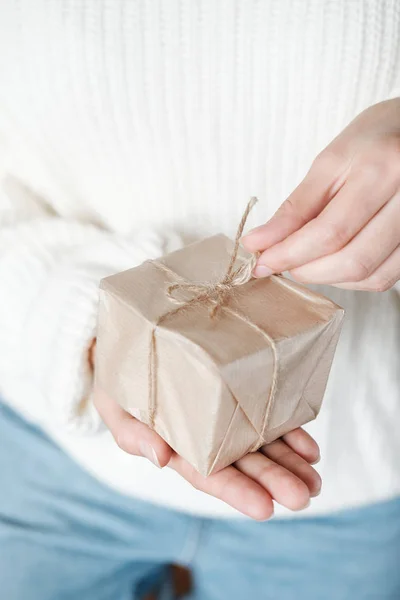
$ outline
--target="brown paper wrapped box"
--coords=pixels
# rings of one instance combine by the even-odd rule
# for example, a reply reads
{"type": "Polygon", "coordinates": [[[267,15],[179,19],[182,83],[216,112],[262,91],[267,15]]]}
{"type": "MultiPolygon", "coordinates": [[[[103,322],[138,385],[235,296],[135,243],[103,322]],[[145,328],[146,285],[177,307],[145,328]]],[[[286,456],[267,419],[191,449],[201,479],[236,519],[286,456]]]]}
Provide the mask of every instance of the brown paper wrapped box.
{"type": "MultiPolygon", "coordinates": [[[[343,310],[329,300],[281,276],[251,280],[232,289],[224,298],[214,317],[210,317],[210,309],[216,301],[191,291],[190,287],[167,293],[170,285],[183,282],[219,282],[224,277],[233,249],[233,241],[222,235],[217,235],[186,247],[156,261],[148,261],[136,268],[108,277],[102,281],[96,354],[96,385],[116,400],[128,412],[153,427],[170,445],[202,474],[206,476],[234,462],[246,454],[315,418],[320,408],[343,318],[343,310]]],[[[248,254],[240,249],[236,265],[248,259],[248,254]]]]}

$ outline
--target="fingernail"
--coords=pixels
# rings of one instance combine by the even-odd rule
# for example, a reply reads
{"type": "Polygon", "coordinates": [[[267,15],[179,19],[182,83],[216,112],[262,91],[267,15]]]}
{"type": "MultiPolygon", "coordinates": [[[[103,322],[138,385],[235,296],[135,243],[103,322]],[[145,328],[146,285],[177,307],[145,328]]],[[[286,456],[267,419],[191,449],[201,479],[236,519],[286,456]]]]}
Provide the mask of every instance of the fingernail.
{"type": "Polygon", "coordinates": [[[260,507],[258,503],[254,505],[253,505],[247,514],[252,518],[258,520],[256,521],[264,522],[268,521],[274,518],[274,509],[272,512],[268,517],[264,517],[264,516],[260,517],[260,507]]]}
{"type": "Polygon", "coordinates": [[[295,512],[300,512],[310,507],[311,503],[311,498],[310,496],[306,504],[303,505],[303,506],[292,509],[295,512]]]}
{"type": "Polygon", "coordinates": [[[313,462],[310,463],[310,465],[313,465],[311,466],[318,464],[320,462],[321,458],[320,454],[317,459],[313,462]]]}
{"type": "Polygon", "coordinates": [[[253,271],[253,276],[257,278],[263,278],[268,277],[273,274],[274,271],[270,268],[264,265],[257,265],[253,271]]]}
{"type": "Polygon", "coordinates": [[[161,468],[157,455],[153,447],[149,444],[145,442],[141,442],[139,445],[139,448],[141,455],[151,461],[156,467],[161,468]]]}

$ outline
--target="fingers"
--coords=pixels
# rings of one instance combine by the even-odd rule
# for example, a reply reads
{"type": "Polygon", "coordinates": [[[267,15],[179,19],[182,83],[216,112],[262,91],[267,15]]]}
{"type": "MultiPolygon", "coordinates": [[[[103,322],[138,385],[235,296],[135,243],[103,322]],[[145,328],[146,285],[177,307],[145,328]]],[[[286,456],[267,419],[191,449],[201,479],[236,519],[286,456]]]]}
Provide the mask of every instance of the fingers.
{"type": "Polygon", "coordinates": [[[269,518],[273,515],[273,504],[271,496],[261,485],[233,466],[230,466],[206,478],[202,476],[186,461],[178,455],[174,454],[171,459],[169,465],[197,489],[203,492],[213,496],[225,502],[242,513],[257,520],[265,520],[269,518]]]}
{"type": "MultiPolygon", "coordinates": [[[[249,454],[230,466],[207,478],[203,477],[181,457],[175,454],[172,457],[169,466],[175,470],[197,489],[224,501],[244,514],[258,520],[269,519],[273,513],[273,500],[292,510],[300,510],[308,505],[311,496],[317,495],[321,488],[321,479],[314,469],[288,445],[280,439],[273,443],[263,447],[261,451],[249,454]]],[[[314,441],[304,430],[298,429],[285,436],[293,446],[299,449],[309,459],[313,461],[319,457],[319,449],[314,441]]]]}
{"type": "MultiPolygon", "coordinates": [[[[278,464],[273,460],[266,456],[264,452],[255,452],[244,457],[235,463],[236,468],[242,473],[257,483],[265,489],[273,499],[282,505],[292,510],[300,510],[306,507],[310,500],[310,492],[307,484],[296,475],[285,467],[278,464]]],[[[286,446],[287,450],[295,457],[294,452],[286,446]]],[[[309,469],[312,469],[302,458],[301,460],[307,465],[309,469]]],[[[290,462],[287,456],[285,461],[290,462]]]]}
{"type": "Polygon", "coordinates": [[[264,520],[273,516],[273,499],[292,510],[299,510],[307,505],[311,494],[315,494],[320,482],[319,477],[306,461],[314,461],[319,455],[318,447],[309,435],[301,429],[296,430],[285,436],[288,442],[278,441],[263,448],[261,452],[249,454],[236,463],[207,478],[203,477],[186,461],[172,450],[160,436],[125,411],[101,390],[95,390],[95,406],[120,447],[128,453],[146,457],[159,466],[169,465],[197,489],[218,498],[244,514],[257,520],[264,520]]]}
{"type": "Polygon", "coordinates": [[[169,461],[173,451],[163,439],[158,434],[123,410],[116,402],[101,390],[96,390],[94,394],[94,403],[101,417],[111,432],[119,447],[127,453],[147,458],[154,464],[159,467],[164,467],[169,461]]]}
{"type": "Polygon", "coordinates": [[[368,281],[368,286],[379,281],[379,288],[388,288],[382,279],[391,281],[398,268],[393,259],[389,261],[391,271],[383,270],[383,265],[399,244],[399,206],[394,199],[398,198],[400,186],[400,165],[398,137],[391,137],[385,134],[374,138],[370,136],[352,139],[357,132],[351,126],[317,157],[306,177],[268,223],[251,232],[242,239],[244,247],[251,251],[260,253],[254,273],[257,278],[290,270],[295,278],[305,282],[337,284],[343,287],[353,283],[352,289],[367,289],[360,282],[368,281]],[[372,276],[379,270],[379,279],[372,276]]]}
{"type": "Polygon", "coordinates": [[[369,278],[395,250],[399,244],[400,240],[400,194],[396,194],[378,213],[342,250],[311,262],[291,271],[292,276],[299,281],[317,283],[335,283],[360,282],[369,278]]]}
{"type": "Polygon", "coordinates": [[[374,292],[384,292],[392,288],[396,282],[400,280],[400,244],[394,251],[380,266],[374,273],[362,281],[343,283],[333,283],[334,286],[346,289],[360,290],[374,292]]]}
{"type": "Polygon", "coordinates": [[[316,464],[320,459],[320,453],[318,445],[312,437],[305,431],[301,428],[297,428],[282,437],[283,441],[295,452],[310,464],[316,464]]]}
{"type": "MultiPolygon", "coordinates": [[[[379,179],[379,170],[373,170],[373,175],[361,177],[357,170],[352,174],[341,189],[320,214],[280,243],[262,253],[257,262],[257,266],[266,265],[274,272],[283,272],[306,264],[323,256],[329,255],[338,251],[347,245],[367,224],[390,199],[396,191],[396,185],[392,179],[379,179]]],[[[253,273],[257,276],[257,267],[253,273]]]]}
{"type": "Polygon", "coordinates": [[[294,475],[300,480],[306,484],[311,497],[317,496],[320,492],[322,483],[319,474],[310,465],[310,464],[295,452],[281,440],[276,441],[261,448],[261,452],[267,457],[294,475]]]}
{"type": "Polygon", "coordinates": [[[254,229],[242,238],[242,245],[250,252],[257,252],[262,251],[280,242],[296,231],[300,229],[311,220],[317,217],[332,197],[343,184],[347,166],[341,159],[332,153],[326,152],[317,158],[304,179],[267,223],[254,229]]]}

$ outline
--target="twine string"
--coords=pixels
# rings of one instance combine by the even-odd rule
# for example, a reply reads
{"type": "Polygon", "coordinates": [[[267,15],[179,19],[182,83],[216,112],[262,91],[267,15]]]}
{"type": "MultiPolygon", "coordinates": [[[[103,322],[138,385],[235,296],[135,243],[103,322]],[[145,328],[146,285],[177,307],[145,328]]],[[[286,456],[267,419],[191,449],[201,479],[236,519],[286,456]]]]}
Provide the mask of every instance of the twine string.
{"type": "Polygon", "coordinates": [[[246,261],[236,268],[235,268],[239,247],[241,237],[250,212],[257,202],[257,198],[252,197],[248,203],[240,222],[237,231],[234,246],[227,269],[221,280],[215,283],[206,282],[202,283],[186,282],[186,281],[175,283],[169,286],[167,290],[168,295],[174,302],[181,302],[173,294],[178,290],[191,292],[195,295],[188,302],[192,303],[198,301],[212,301],[213,305],[210,310],[210,317],[213,318],[220,307],[223,306],[227,298],[234,287],[242,285],[246,283],[251,279],[253,270],[257,259],[257,255],[253,255],[246,261]]]}
{"type": "MultiPolygon", "coordinates": [[[[250,450],[255,451],[262,445],[264,433],[266,429],[269,415],[271,412],[277,386],[278,376],[278,358],[276,345],[274,339],[265,331],[246,316],[237,311],[226,306],[226,301],[235,287],[243,285],[251,279],[253,270],[257,259],[257,255],[253,255],[239,266],[235,268],[241,237],[250,212],[258,200],[253,197],[249,201],[238,226],[234,246],[227,269],[221,280],[213,283],[208,282],[200,283],[187,281],[182,278],[167,288],[167,294],[178,306],[160,317],[153,326],[150,334],[148,364],[149,416],[148,424],[154,430],[157,407],[157,351],[156,328],[165,320],[196,303],[211,303],[210,318],[214,317],[221,307],[247,324],[263,336],[271,347],[273,358],[273,371],[269,397],[266,404],[261,431],[257,433],[259,438],[250,450]],[[175,295],[175,291],[184,291],[194,294],[189,300],[180,300],[175,295]]],[[[157,268],[176,278],[178,277],[168,266],[161,262],[151,261],[157,268]]],[[[238,404],[238,399],[234,398],[238,404]]]]}

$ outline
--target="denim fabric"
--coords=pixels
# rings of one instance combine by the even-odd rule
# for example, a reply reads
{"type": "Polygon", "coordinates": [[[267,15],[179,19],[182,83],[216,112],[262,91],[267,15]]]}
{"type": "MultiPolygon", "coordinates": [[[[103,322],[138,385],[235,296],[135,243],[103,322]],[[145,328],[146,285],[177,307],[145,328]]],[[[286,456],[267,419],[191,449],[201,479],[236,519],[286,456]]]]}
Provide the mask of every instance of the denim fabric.
{"type": "Polygon", "coordinates": [[[0,403],[0,599],[5,600],[138,600],[152,588],[158,588],[162,600],[172,598],[166,565],[170,563],[188,565],[193,572],[194,587],[190,600],[400,600],[400,499],[319,518],[305,518],[258,523],[247,520],[224,520],[199,518],[159,507],[121,495],[100,483],[85,472],[38,429],[27,423],[0,403]]]}

